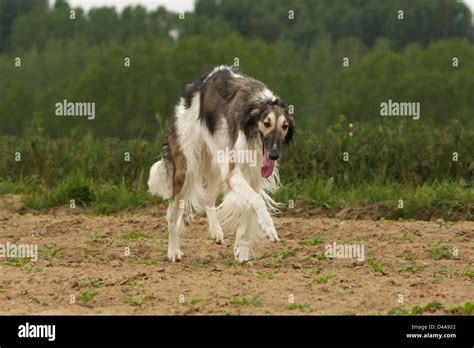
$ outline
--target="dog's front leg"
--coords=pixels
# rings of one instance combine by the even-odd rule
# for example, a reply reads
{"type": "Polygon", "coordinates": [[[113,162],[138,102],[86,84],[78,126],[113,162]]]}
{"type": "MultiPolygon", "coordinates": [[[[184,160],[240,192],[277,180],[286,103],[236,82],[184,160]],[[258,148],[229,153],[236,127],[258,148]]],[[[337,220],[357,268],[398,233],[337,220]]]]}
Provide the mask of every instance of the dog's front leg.
{"type": "Polygon", "coordinates": [[[255,212],[258,223],[264,234],[270,241],[275,242],[279,241],[277,233],[270,214],[267,209],[264,199],[251,187],[245,179],[240,171],[237,170],[230,174],[229,185],[232,190],[245,208],[253,210],[255,212]]]}

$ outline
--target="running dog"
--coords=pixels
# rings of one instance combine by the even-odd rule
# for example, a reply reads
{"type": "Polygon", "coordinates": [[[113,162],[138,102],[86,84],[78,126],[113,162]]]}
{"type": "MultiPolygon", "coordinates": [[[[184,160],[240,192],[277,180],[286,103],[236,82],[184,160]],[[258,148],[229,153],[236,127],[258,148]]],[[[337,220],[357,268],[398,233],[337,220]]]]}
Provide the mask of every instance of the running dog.
{"type": "Polygon", "coordinates": [[[222,227],[236,229],[234,252],[236,259],[242,262],[248,260],[253,243],[265,236],[274,243],[279,240],[271,215],[278,211],[278,204],[268,195],[279,187],[277,164],[283,144],[289,144],[294,134],[294,119],[281,99],[273,94],[264,83],[238,72],[227,66],[220,66],[186,86],[176,107],[168,133],[162,147],[162,159],[151,166],[148,186],[151,193],[170,200],[167,215],[169,239],[168,244],[168,257],[171,262],[181,261],[183,254],[180,248],[179,237],[185,228],[184,216],[205,211],[208,219],[209,233],[216,243],[222,244],[224,240],[222,227]],[[216,208],[215,202],[220,192],[224,194],[222,203],[216,208]]]}

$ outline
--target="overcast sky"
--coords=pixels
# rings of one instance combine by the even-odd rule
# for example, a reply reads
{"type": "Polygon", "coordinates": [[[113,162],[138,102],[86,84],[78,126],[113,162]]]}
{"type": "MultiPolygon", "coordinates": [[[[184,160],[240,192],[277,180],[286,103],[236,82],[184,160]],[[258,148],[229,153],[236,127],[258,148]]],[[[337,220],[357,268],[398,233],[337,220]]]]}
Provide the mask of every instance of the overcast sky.
{"type": "MultiPolygon", "coordinates": [[[[175,11],[177,12],[181,10],[188,11],[192,11],[194,8],[194,0],[68,0],[68,3],[73,7],[81,7],[88,11],[92,7],[111,6],[115,6],[120,12],[125,7],[129,5],[136,5],[140,4],[148,8],[153,10],[161,5],[165,7],[169,10],[175,11]]],[[[468,5],[471,9],[471,11],[474,11],[474,0],[464,0],[468,5]]],[[[50,0],[51,3],[54,3],[54,0],[50,0]]]]}

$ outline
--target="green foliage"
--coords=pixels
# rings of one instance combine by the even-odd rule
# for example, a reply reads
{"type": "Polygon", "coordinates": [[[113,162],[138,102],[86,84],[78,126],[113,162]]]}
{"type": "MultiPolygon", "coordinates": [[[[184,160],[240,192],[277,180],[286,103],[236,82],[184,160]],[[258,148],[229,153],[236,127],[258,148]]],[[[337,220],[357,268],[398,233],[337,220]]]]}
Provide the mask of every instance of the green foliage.
{"type": "Polygon", "coordinates": [[[437,301],[434,301],[424,306],[417,306],[419,305],[414,306],[410,309],[407,309],[403,306],[395,307],[388,311],[388,315],[421,315],[427,312],[431,313],[444,308],[444,307],[441,303],[437,301]]]}
{"type": "Polygon", "coordinates": [[[80,302],[81,303],[86,305],[90,303],[94,298],[94,297],[98,295],[98,293],[97,291],[85,290],[78,294],[77,298],[80,302]]]}
{"type": "Polygon", "coordinates": [[[310,313],[311,312],[311,308],[309,304],[308,303],[300,304],[293,303],[287,305],[287,309],[292,310],[298,309],[301,310],[306,313],[310,313]]]}
{"type": "Polygon", "coordinates": [[[313,279],[312,282],[320,284],[323,284],[328,283],[329,280],[336,277],[334,274],[330,274],[328,275],[327,275],[316,278],[313,279]]]}
{"type": "Polygon", "coordinates": [[[444,40],[430,43],[425,49],[417,44],[408,46],[401,52],[395,52],[384,49],[376,49],[365,56],[359,64],[353,64],[350,68],[343,70],[338,77],[330,87],[324,101],[327,121],[342,114],[352,121],[360,121],[386,124],[392,127],[404,126],[417,128],[411,123],[434,122],[446,124],[453,119],[465,124],[470,124],[474,119],[474,103],[470,91],[474,90],[474,47],[467,42],[459,40],[444,40]],[[384,117],[380,116],[381,104],[389,100],[403,102],[420,102],[420,119],[416,121],[406,117],[402,120],[398,117],[384,117]],[[459,60],[459,67],[453,67],[453,56],[459,60]]]}
{"type": "Polygon", "coordinates": [[[414,41],[426,43],[432,40],[447,37],[472,37],[472,29],[470,21],[471,15],[469,10],[465,4],[451,0],[419,0],[415,1],[397,0],[357,0],[353,1],[339,0],[292,0],[277,2],[270,0],[262,0],[258,1],[246,0],[237,1],[229,0],[216,1],[212,0],[197,0],[196,5],[196,14],[213,18],[222,18],[231,24],[232,28],[249,37],[258,37],[270,42],[282,37],[297,41],[303,45],[310,43],[316,36],[322,33],[328,33],[335,39],[353,36],[360,37],[366,45],[372,45],[378,38],[383,37],[388,39],[394,47],[402,47],[408,43],[414,41]],[[397,16],[400,9],[404,10],[403,26],[397,16]],[[289,8],[294,11],[295,20],[289,20],[289,8]]]}
{"type": "Polygon", "coordinates": [[[425,266],[423,265],[412,264],[414,265],[405,266],[400,269],[400,272],[404,272],[417,273],[423,271],[425,268],[425,266]]]}
{"type": "Polygon", "coordinates": [[[315,246],[320,244],[324,242],[324,237],[321,236],[317,236],[313,238],[312,239],[300,241],[298,244],[308,246],[315,246]]]}
{"type": "Polygon", "coordinates": [[[29,194],[25,197],[25,205],[35,209],[43,209],[63,205],[69,205],[71,200],[74,200],[76,206],[80,206],[84,207],[90,205],[95,199],[95,195],[91,187],[91,183],[79,176],[70,176],[60,182],[50,190],[44,186],[40,186],[39,193],[29,194]]]}
{"type": "MultiPolygon", "coordinates": [[[[303,128],[292,146],[283,150],[280,171],[285,185],[276,196],[282,201],[303,198],[314,206],[339,207],[343,204],[333,193],[342,186],[349,188],[353,185],[367,184],[366,202],[379,201],[385,197],[400,195],[403,187],[386,187],[385,191],[379,190],[382,184],[399,182],[408,185],[421,185],[417,193],[420,199],[428,202],[436,201],[442,198],[446,201],[463,200],[463,189],[439,184],[439,194],[443,197],[429,196],[433,192],[421,186],[449,180],[470,183],[474,177],[474,131],[456,124],[446,127],[431,127],[421,124],[417,126],[382,127],[357,124],[350,125],[347,121],[343,120],[322,132],[316,133],[303,128]],[[460,154],[460,161],[452,161],[453,148],[460,154]],[[343,161],[343,152],[349,152],[349,161],[343,161]]],[[[85,205],[93,199],[87,194],[87,178],[118,185],[124,185],[135,190],[146,190],[146,181],[149,168],[160,156],[160,143],[138,139],[124,140],[113,138],[100,139],[89,136],[72,135],[57,140],[35,135],[26,137],[0,136],[0,174],[4,181],[23,183],[20,192],[30,185],[35,186],[43,184],[50,186],[75,173],[80,174],[71,182],[64,183],[68,190],[76,189],[73,193],[83,195],[85,205]],[[16,152],[21,153],[21,161],[15,161],[16,152]],[[130,156],[130,161],[124,160],[127,152],[130,156]]],[[[105,188],[101,195],[110,194],[105,188]]],[[[406,209],[410,208],[410,202],[405,202],[406,209]]],[[[0,192],[8,189],[0,185],[0,192]]]]}
{"type": "Polygon", "coordinates": [[[474,313],[474,302],[466,302],[459,305],[455,306],[454,306],[449,310],[451,313],[461,315],[473,315],[474,313]]]}
{"type": "Polygon", "coordinates": [[[130,232],[123,233],[120,237],[120,240],[127,242],[133,242],[139,239],[140,238],[150,238],[144,232],[134,231],[130,232]]]}
{"type": "Polygon", "coordinates": [[[246,298],[246,297],[234,299],[230,301],[230,304],[238,306],[246,306],[263,307],[263,304],[260,298],[260,294],[257,294],[251,299],[246,298]]]}
{"type": "Polygon", "coordinates": [[[450,251],[448,246],[442,241],[439,240],[434,242],[430,243],[426,249],[431,255],[432,259],[436,261],[443,259],[450,259],[454,258],[453,253],[450,251]]]}
{"type": "Polygon", "coordinates": [[[375,274],[380,273],[381,275],[385,275],[387,274],[383,271],[382,264],[375,260],[372,253],[369,252],[367,258],[367,262],[368,264],[372,269],[375,274]]]}
{"type": "Polygon", "coordinates": [[[69,135],[71,131],[103,137],[140,138],[153,139],[170,118],[182,88],[193,79],[217,65],[234,63],[237,57],[243,71],[264,81],[279,95],[295,108],[297,123],[300,127],[307,126],[313,131],[333,123],[343,114],[351,121],[387,123],[394,128],[407,122],[380,117],[380,103],[388,99],[421,102],[422,119],[445,125],[454,118],[465,125],[472,125],[474,105],[471,96],[474,84],[474,48],[467,40],[474,41],[474,32],[469,9],[462,3],[452,0],[362,0],[353,1],[337,0],[245,1],[227,0],[223,1],[201,0],[196,3],[196,13],[185,13],[185,20],[161,7],[149,12],[143,6],[126,7],[120,14],[113,8],[95,8],[86,14],[81,8],[75,8],[75,20],[70,20],[70,7],[66,1],[59,1],[49,9],[47,0],[0,0],[0,115],[2,124],[0,134],[23,135],[35,117],[43,122],[45,135],[57,137],[69,135]],[[82,117],[56,117],[55,104],[64,101],[87,101],[96,103],[96,118],[91,122],[82,117]],[[397,18],[398,9],[404,9],[403,26],[397,18]],[[343,57],[350,57],[350,67],[342,67],[343,57]],[[12,57],[21,57],[21,68],[15,66],[12,57]],[[453,56],[459,58],[459,68],[452,67],[453,56]],[[289,9],[294,10],[295,20],[288,19],[289,9]],[[130,58],[130,67],[124,66],[124,57],[130,58]]]}

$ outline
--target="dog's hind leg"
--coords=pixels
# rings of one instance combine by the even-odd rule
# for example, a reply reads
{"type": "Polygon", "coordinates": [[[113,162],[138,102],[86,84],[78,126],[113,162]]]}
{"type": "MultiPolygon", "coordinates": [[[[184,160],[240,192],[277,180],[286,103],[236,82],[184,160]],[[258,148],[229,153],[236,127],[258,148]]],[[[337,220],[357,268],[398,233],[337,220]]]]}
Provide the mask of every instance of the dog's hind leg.
{"type": "Polygon", "coordinates": [[[180,261],[184,255],[179,246],[179,236],[184,229],[184,218],[183,220],[184,209],[180,205],[179,200],[173,200],[170,204],[167,211],[168,229],[169,236],[168,239],[168,259],[173,262],[180,261]]]}
{"type": "Polygon", "coordinates": [[[168,139],[173,161],[173,196],[171,200],[167,211],[168,231],[169,235],[168,242],[168,259],[173,262],[180,261],[183,255],[184,255],[179,246],[179,236],[184,230],[184,219],[185,203],[183,199],[184,195],[184,190],[187,168],[187,163],[186,158],[180,150],[175,137],[171,135],[168,139]]]}

